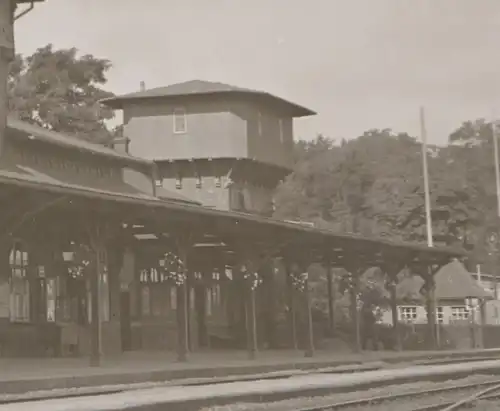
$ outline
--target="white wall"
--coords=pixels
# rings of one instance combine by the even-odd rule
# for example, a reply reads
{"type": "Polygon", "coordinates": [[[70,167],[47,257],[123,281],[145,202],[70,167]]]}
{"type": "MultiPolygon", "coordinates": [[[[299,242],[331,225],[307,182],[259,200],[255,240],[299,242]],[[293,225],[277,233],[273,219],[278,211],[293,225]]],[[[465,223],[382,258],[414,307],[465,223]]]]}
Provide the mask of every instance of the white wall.
{"type": "MultiPolygon", "coordinates": [[[[413,324],[427,324],[427,316],[425,306],[417,306],[417,317],[413,324]]],[[[443,313],[443,324],[449,324],[453,322],[452,311],[452,307],[459,306],[457,305],[450,306],[441,306],[443,313]]],[[[381,321],[383,324],[392,325],[392,314],[390,309],[382,310],[382,316],[381,321]]],[[[493,314],[494,307],[487,308],[490,310],[486,317],[487,318],[486,323],[488,324],[492,323],[488,318],[492,318],[493,314]]],[[[477,325],[481,322],[481,318],[479,310],[476,310],[475,315],[475,319],[477,325]]],[[[398,309],[398,318],[402,323],[402,318],[398,309]]],[[[500,315],[500,302],[499,300],[498,311],[500,315]]],[[[500,318],[497,317],[498,324],[500,324],[500,318]]]]}

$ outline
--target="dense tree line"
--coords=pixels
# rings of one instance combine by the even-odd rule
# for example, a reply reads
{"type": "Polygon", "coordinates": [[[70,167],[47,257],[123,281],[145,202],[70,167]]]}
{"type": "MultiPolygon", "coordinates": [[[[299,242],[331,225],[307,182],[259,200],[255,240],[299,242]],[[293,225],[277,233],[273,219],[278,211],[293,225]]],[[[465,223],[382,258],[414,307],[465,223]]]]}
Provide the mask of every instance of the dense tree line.
{"type": "MultiPolygon", "coordinates": [[[[422,160],[422,147],[417,139],[405,133],[398,133],[386,130],[370,130],[353,140],[337,142],[320,135],[312,141],[299,141],[295,147],[295,170],[276,191],[276,217],[312,221],[319,226],[370,236],[383,236],[395,240],[402,240],[425,243],[426,239],[422,160]]],[[[496,208],[496,197],[491,125],[481,119],[466,122],[450,134],[448,144],[443,147],[428,147],[428,154],[433,230],[435,244],[465,247],[471,251],[475,262],[488,264],[487,236],[497,225],[496,208]]]]}
{"type": "MultiPolygon", "coordinates": [[[[295,146],[295,170],[276,190],[276,217],[314,222],[319,227],[400,241],[426,243],[426,231],[422,163],[422,146],[418,139],[407,134],[386,129],[368,131],[353,140],[334,141],[322,135],[311,141],[299,141],[295,146]]],[[[464,247],[469,251],[468,268],[474,270],[476,264],[481,264],[484,272],[494,272],[498,257],[488,240],[492,232],[498,232],[497,204],[493,152],[493,140],[491,124],[482,119],[466,122],[451,132],[446,147],[428,147],[428,165],[430,182],[433,234],[435,244],[464,247]]],[[[388,297],[382,272],[371,269],[361,279],[361,301],[374,306],[388,306],[388,297]]],[[[411,277],[412,273],[402,272],[398,289],[399,300],[413,300],[419,297],[419,288],[411,277]]],[[[337,307],[348,316],[348,273],[337,269],[337,307]]],[[[317,266],[313,283],[316,305],[325,308],[325,272],[317,266]]]]}

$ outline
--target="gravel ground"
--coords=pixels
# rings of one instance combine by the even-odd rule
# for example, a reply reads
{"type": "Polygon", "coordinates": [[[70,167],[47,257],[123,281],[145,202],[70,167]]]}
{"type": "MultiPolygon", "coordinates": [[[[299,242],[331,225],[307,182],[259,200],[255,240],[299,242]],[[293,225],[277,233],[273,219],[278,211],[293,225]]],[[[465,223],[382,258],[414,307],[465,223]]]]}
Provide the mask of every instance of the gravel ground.
{"type": "MultiPolygon", "coordinates": [[[[498,377],[485,375],[475,375],[473,376],[456,380],[437,383],[436,382],[424,381],[416,383],[394,385],[366,390],[361,392],[355,392],[317,397],[302,397],[286,400],[268,403],[237,403],[229,405],[203,408],[199,411],[249,411],[253,410],[280,411],[296,410],[301,408],[314,407],[347,401],[356,400],[378,396],[407,393],[420,390],[444,388],[456,385],[478,383],[498,379],[498,377]]],[[[345,411],[349,411],[367,409],[371,411],[409,411],[417,405],[422,405],[431,404],[440,399],[444,401],[448,400],[457,400],[477,392],[477,389],[461,391],[459,394],[441,394],[425,397],[421,397],[409,401],[403,400],[395,402],[359,407],[344,408],[345,411]]],[[[498,411],[500,407],[497,402],[491,410],[498,411]]],[[[483,411],[491,411],[488,407],[483,411]]],[[[482,411],[482,408],[476,408],[482,411]]]]}

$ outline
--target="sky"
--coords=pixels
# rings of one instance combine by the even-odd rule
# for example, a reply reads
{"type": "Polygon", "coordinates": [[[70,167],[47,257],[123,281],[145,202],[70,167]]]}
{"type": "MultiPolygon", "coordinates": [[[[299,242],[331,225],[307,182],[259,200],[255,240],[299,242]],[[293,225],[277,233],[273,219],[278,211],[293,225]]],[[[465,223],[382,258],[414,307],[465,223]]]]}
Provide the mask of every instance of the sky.
{"type": "Polygon", "coordinates": [[[37,5],[34,11],[16,21],[16,52],[27,54],[49,43],[58,48],[77,47],[81,52],[112,60],[113,67],[109,74],[108,90],[118,94],[139,90],[140,80],[149,88],[195,79],[217,81],[266,91],[317,111],[319,115],[295,121],[296,138],[312,139],[319,133],[336,139],[356,137],[371,128],[387,128],[419,135],[419,106],[425,106],[427,135],[430,143],[444,144],[449,134],[465,120],[491,117],[497,110],[500,117],[500,0],[47,0],[37,5]]]}

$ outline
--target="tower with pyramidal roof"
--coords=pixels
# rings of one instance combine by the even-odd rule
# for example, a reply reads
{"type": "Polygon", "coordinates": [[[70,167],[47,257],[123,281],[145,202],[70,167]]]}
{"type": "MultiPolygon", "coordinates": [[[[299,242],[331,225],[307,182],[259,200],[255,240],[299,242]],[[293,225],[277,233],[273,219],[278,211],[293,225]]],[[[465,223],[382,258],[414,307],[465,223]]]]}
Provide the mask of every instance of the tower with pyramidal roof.
{"type": "Polygon", "coordinates": [[[142,83],[140,91],[104,100],[103,103],[115,109],[123,109],[125,145],[130,154],[155,161],[158,166],[157,184],[197,201],[208,207],[266,215],[272,214],[272,194],[279,182],[291,171],[293,160],[293,119],[316,114],[311,110],[265,92],[242,88],[220,83],[196,80],[165,86],[147,90],[142,83]]]}

